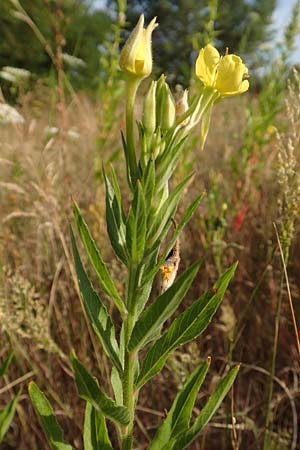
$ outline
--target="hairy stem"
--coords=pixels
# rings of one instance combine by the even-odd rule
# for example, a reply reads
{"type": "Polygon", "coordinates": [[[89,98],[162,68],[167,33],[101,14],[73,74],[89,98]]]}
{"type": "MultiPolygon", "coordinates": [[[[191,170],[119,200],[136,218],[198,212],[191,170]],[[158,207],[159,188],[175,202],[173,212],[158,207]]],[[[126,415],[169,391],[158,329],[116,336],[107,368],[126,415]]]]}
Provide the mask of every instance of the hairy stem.
{"type": "Polygon", "coordinates": [[[134,384],[134,368],[135,364],[136,356],[135,352],[131,352],[127,351],[127,348],[132,330],[134,325],[134,318],[130,312],[124,324],[125,328],[125,345],[124,364],[123,387],[123,401],[124,405],[128,408],[130,415],[130,422],[127,427],[122,430],[122,450],[132,450],[133,438],[134,410],[135,411],[134,384]]]}
{"type": "Polygon", "coordinates": [[[134,105],[137,91],[140,81],[137,79],[127,79],[126,104],[126,140],[127,148],[126,157],[128,160],[128,164],[130,172],[130,177],[135,185],[136,181],[138,176],[138,171],[136,155],[135,147],[134,126],[134,105]]]}

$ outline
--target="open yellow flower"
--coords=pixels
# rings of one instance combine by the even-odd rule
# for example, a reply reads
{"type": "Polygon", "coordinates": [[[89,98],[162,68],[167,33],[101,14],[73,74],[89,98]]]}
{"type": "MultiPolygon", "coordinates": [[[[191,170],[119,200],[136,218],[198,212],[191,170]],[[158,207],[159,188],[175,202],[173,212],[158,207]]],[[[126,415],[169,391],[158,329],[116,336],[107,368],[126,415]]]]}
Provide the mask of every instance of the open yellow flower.
{"type": "Polygon", "coordinates": [[[144,15],[141,15],[136,26],[130,35],[122,50],[120,58],[120,68],[128,75],[139,78],[143,78],[149,76],[152,70],[152,58],[151,39],[153,30],[157,27],[156,18],[152,19],[147,28],[144,28],[144,15]]]}
{"type": "Polygon", "coordinates": [[[218,90],[222,97],[227,97],[237,95],[246,92],[249,87],[249,83],[246,79],[248,76],[248,70],[240,57],[232,54],[227,54],[223,57],[221,57],[217,49],[209,44],[200,50],[199,55],[196,61],[196,75],[203,83],[206,86],[212,87],[218,90]]]}

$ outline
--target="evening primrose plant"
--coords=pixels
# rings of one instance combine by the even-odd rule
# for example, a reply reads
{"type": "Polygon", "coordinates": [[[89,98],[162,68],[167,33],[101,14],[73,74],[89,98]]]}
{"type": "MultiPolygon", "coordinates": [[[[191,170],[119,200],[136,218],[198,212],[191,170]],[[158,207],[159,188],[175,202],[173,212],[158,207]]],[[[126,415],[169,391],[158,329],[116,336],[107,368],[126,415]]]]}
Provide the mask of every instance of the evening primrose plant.
{"type": "MultiPolygon", "coordinates": [[[[88,276],[80,255],[72,228],[71,234],[75,266],[85,312],[111,364],[111,390],[113,397],[108,395],[103,386],[73,352],[71,360],[78,392],[86,403],[83,437],[84,450],[130,450],[141,447],[135,438],[135,414],[140,392],[144,385],[161,371],[169,357],[176,349],[198,337],[207,327],[220,304],[236,268],[236,264],[230,267],[209,290],[196,298],[189,308],[174,316],[199,271],[201,261],[196,261],[177,277],[180,258],[180,235],[200,203],[202,196],[195,197],[178,218],[176,214],[178,204],[193,175],[190,175],[170,190],[170,182],[191,131],[200,123],[200,138],[204,144],[208,131],[211,112],[214,104],[224,98],[244,92],[248,89],[247,70],[240,58],[227,52],[223,58],[211,44],[200,51],[196,64],[196,74],[202,84],[195,98],[189,98],[187,90],[176,105],[164,75],[150,84],[144,98],[142,120],[137,121],[135,115],[136,94],[141,81],[152,73],[151,36],[157,25],[155,18],[145,29],[143,14],[121,52],[120,65],[126,80],[126,130],[122,135],[128,184],[132,197],[128,210],[125,209],[116,173],[112,167],[109,174],[103,169],[106,191],[106,220],[109,239],[116,256],[127,269],[126,290],[124,294],[119,292],[76,202],[74,208],[76,228],[98,280],[100,293],[96,292],[88,276]],[[103,293],[110,300],[110,312],[115,307],[114,315],[110,314],[103,300],[103,293]]],[[[238,366],[231,368],[221,380],[196,418],[192,417],[193,408],[210,364],[210,357],[192,372],[177,394],[167,415],[148,446],[148,450],[181,450],[187,448],[199,435],[217,410],[233,383],[238,371],[238,366]]],[[[64,442],[62,433],[48,400],[35,384],[31,382],[29,392],[35,409],[40,418],[51,448],[57,450],[69,450],[74,448],[64,442]]]]}

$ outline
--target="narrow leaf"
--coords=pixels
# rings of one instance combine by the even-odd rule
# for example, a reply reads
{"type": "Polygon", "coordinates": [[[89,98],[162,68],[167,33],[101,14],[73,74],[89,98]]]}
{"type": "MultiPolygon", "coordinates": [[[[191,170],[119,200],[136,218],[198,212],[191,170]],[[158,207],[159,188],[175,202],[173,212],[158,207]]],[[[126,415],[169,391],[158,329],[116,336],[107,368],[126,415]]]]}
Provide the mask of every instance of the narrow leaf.
{"type": "Polygon", "coordinates": [[[85,309],[94,329],[100,340],[104,349],[111,359],[113,363],[120,372],[123,369],[120,361],[118,345],[116,340],[114,327],[106,308],[94,290],[90,281],[83,267],[77,247],[73,232],[71,227],[71,238],[73,250],[75,265],[81,293],[85,309]]]}
{"type": "Polygon", "coordinates": [[[200,388],[204,380],[208,370],[210,362],[210,357],[206,362],[201,365],[190,375],[180,392],[178,393],[168,414],[167,417],[158,431],[148,450],[164,450],[166,446],[173,437],[178,436],[188,429],[194,405],[200,388]]]}
{"type": "Polygon", "coordinates": [[[214,287],[205,293],[186,310],[173,321],[169,328],[154,344],[149,350],[144,359],[139,377],[137,381],[137,387],[139,388],[147,381],[161,370],[171,352],[180,346],[190,341],[200,335],[207,327],[220,304],[230,281],[235,271],[237,264],[234,264],[230,269],[226,271],[220,279],[215,283],[214,287]]]}
{"type": "MultiPolygon", "coordinates": [[[[203,194],[201,194],[191,203],[185,212],[181,220],[177,225],[175,230],[164,252],[158,263],[151,262],[151,265],[149,266],[149,270],[145,270],[142,280],[142,285],[147,283],[152,280],[162,264],[166,259],[170,252],[174,246],[176,241],[181,234],[186,224],[187,224],[199,205],[203,198],[203,194]]],[[[157,246],[156,243],[153,247],[156,252],[157,246]]]]}
{"type": "Polygon", "coordinates": [[[150,208],[151,203],[155,187],[155,161],[152,159],[150,159],[147,164],[147,166],[144,174],[143,175],[142,182],[145,199],[147,209],[148,208],[150,208]]]}
{"type": "Polygon", "coordinates": [[[149,231],[147,238],[150,246],[161,236],[162,232],[166,227],[168,223],[170,224],[171,219],[175,213],[182,193],[185,188],[193,175],[189,175],[173,190],[167,199],[155,214],[155,218],[149,231]]]}
{"type": "Polygon", "coordinates": [[[185,434],[178,439],[176,443],[172,446],[172,450],[183,450],[187,448],[197,437],[212,418],[218,409],[231,387],[237,375],[240,366],[236,366],[235,368],[231,369],[227,375],[223,378],[212,395],[211,396],[192,426],[185,434]]]}
{"type": "Polygon", "coordinates": [[[86,404],[84,426],[83,440],[84,442],[84,450],[113,450],[108,434],[105,419],[102,413],[98,411],[88,402],[86,404]]]}
{"type": "Polygon", "coordinates": [[[64,442],[63,437],[63,433],[57,421],[53,411],[52,407],[44,394],[38,387],[34,382],[30,382],[29,387],[29,395],[32,402],[34,408],[40,420],[46,436],[50,446],[52,450],[74,450],[72,446],[64,442]]]}
{"type": "Polygon", "coordinates": [[[88,227],[82,216],[78,205],[74,202],[73,206],[75,219],[79,234],[84,245],[90,260],[98,276],[99,283],[104,292],[113,300],[116,306],[122,314],[126,313],[126,309],[122,300],[111,278],[108,270],[91,235],[89,231],[88,227]]]}
{"type": "Polygon", "coordinates": [[[128,347],[129,351],[131,351],[143,345],[153,333],[160,329],[163,324],[176,310],[188,290],[200,267],[200,263],[197,261],[189,268],[174,282],[172,286],[161,295],[144,311],[134,327],[128,347]]]}
{"type": "Polygon", "coordinates": [[[2,364],[0,368],[0,377],[4,376],[6,374],[11,362],[13,358],[13,351],[11,351],[8,355],[7,357],[2,364]]]}
{"type": "Polygon", "coordinates": [[[126,226],[126,240],[128,252],[131,257],[131,263],[135,264],[139,263],[142,257],[144,252],[146,233],[146,215],[145,200],[143,190],[140,181],[137,181],[135,189],[135,193],[128,216],[128,220],[126,226]]]}
{"type": "Polygon", "coordinates": [[[73,352],[71,355],[71,362],[75,375],[75,379],[79,395],[84,399],[92,404],[96,410],[102,412],[107,417],[113,421],[125,426],[129,423],[130,417],[128,409],[123,406],[119,406],[110,398],[102,392],[98,384],[85,367],[77,358],[73,352]]]}
{"type": "Polygon", "coordinates": [[[111,244],[116,254],[121,261],[126,265],[128,261],[128,256],[126,250],[125,225],[123,219],[123,211],[118,192],[116,192],[105,173],[104,168],[103,171],[106,188],[106,217],[107,229],[111,244]]]}

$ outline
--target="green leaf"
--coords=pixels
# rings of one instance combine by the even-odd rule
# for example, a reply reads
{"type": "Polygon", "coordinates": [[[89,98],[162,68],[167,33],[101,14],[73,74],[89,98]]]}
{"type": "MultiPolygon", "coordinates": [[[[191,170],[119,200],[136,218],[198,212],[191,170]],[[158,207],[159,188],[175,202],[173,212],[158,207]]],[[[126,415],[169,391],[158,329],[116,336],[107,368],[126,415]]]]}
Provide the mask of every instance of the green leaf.
{"type": "Polygon", "coordinates": [[[207,327],[220,304],[230,281],[235,271],[237,264],[234,264],[231,268],[227,270],[219,280],[215,283],[214,287],[205,293],[186,310],[176,318],[162,336],[154,344],[149,350],[144,359],[136,386],[139,388],[147,381],[161,370],[171,352],[180,346],[190,341],[200,335],[207,327]]]}
{"type": "Polygon", "coordinates": [[[149,242],[149,246],[153,245],[157,239],[161,238],[162,232],[163,230],[167,231],[167,224],[171,224],[171,219],[175,213],[182,193],[185,188],[193,175],[189,175],[174,189],[166,200],[156,213],[151,227],[148,234],[147,239],[149,242]]]}
{"type": "MultiPolygon", "coordinates": [[[[21,389],[16,396],[12,401],[8,403],[2,411],[0,411],[0,443],[2,442],[5,435],[13,419],[18,401],[21,393],[21,389]]],[[[11,352],[8,358],[12,357],[12,352],[11,352]]]]}
{"type": "Polygon", "coordinates": [[[77,247],[72,228],[70,228],[71,232],[71,238],[73,250],[75,265],[81,293],[85,309],[89,319],[92,324],[95,331],[101,342],[104,349],[111,359],[113,363],[120,372],[122,367],[119,356],[119,350],[115,335],[115,329],[106,308],[94,290],[90,281],[83,267],[77,247]]]}
{"type": "Polygon", "coordinates": [[[143,175],[142,182],[143,189],[145,198],[146,208],[150,208],[154,191],[155,187],[155,161],[152,159],[150,159],[147,164],[146,169],[143,175]]]}
{"type": "Polygon", "coordinates": [[[145,200],[143,190],[139,179],[136,184],[134,197],[129,211],[128,220],[126,224],[126,239],[128,252],[131,257],[131,263],[135,264],[139,263],[142,257],[144,252],[146,233],[146,215],[145,200]]]}
{"type": "Polygon", "coordinates": [[[161,295],[143,312],[135,325],[131,335],[130,341],[127,350],[132,351],[141,346],[148,341],[149,337],[154,334],[175,311],[187,292],[200,267],[200,263],[197,261],[189,268],[174,282],[172,286],[161,295]]]}
{"type": "Polygon", "coordinates": [[[117,371],[115,367],[112,367],[110,381],[111,379],[111,383],[113,390],[114,394],[116,403],[119,405],[122,405],[123,403],[123,394],[122,383],[121,378],[118,371],[117,371]]]}
{"type": "Polygon", "coordinates": [[[170,178],[174,171],[177,166],[180,155],[184,147],[187,137],[182,138],[176,145],[175,141],[176,137],[175,137],[164,150],[163,154],[159,156],[156,162],[157,171],[156,176],[156,184],[157,193],[161,189],[170,178]]]}
{"type": "Polygon", "coordinates": [[[9,355],[7,357],[4,361],[0,368],[0,377],[4,376],[6,374],[11,362],[13,358],[13,351],[10,351],[9,355]]]}
{"type": "Polygon", "coordinates": [[[231,387],[237,375],[240,366],[236,366],[235,368],[231,369],[227,375],[223,378],[212,395],[211,396],[192,426],[184,435],[179,437],[175,444],[171,446],[171,450],[183,450],[189,446],[197,437],[203,429],[212,418],[220,406],[231,387]]]}
{"type": "Polygon", "coordinates": [[[83,218],[79,209],[78,205],[74,202],[73,206],[75,219],[79,234],[84,245],[90,260],[98,276],[99,283],[104,292],[113,300],[116,306],[119,310],[121,314],[126,313],[126,309],[122,300],[111,278],[108,270],[90,233],[87,225],[83,218]]]}
{"type": "Polygon", "coordinates": [[[144,272],[142,279],[141,285],[145,284],[151,281],[167,257],[174,246],[176,241],[181,234],[185,226],[189,221],[192,216],[203,198],[203,194],[201,194],[191,203],[185,212],[181,220],[177,225],[175,230],[164,252],[158,263],[156,263],[157,249],[157,244],[153,245],[154,255],[155,259],[151,263],[148,268],[144,272]]]}
{"type": "Polygon", "coordinates": [[[52,450],[74,450],[72,446],[65,443],[63,437],[63,433],[57,421],[53,411],[52,407],[44,394],[38,387],[34,382],[30,382],[29,387],[29,395],[35,410],[40,419],[41,423],[50,446],[52,450]]]}
{"type": "Polygon", "coordinates": [[[86,404],[84,426],[83,440],[84,442],[84,450],[113,450],[108,434],[105,419],[102,413],[98,411],[88,402],[86,404]]]}
{"type": "Polygon", "coordinates": [[[168,444],[171,438],[178,436],[188,429],[194,405],[200,388],[206,376],[210,363],[210,358],[194,371],[189,377],[181,390],[177,395],[169,412],[165,420],[159,429],[148,450],[164,450],[166,445],[168,444]]]}
{"type": "Polygon", "coordinates": [[[125,236],[126,230],[123,218],[123,213],[120,195],[120,192],[113,187],[105,173],[104,168],[103,171],[106,188],[106,217],[107,229],[111,244],[116,254],[121,261],[127,266],[128,261],[128,257],[126,249],[126,238],[125,236]]]}
{"type": "Polygon", "coordinates": [[[75,375],[75,379],[79,395],[84,399],[92,404],[96,410],[101,412],[112,421],[122,425],[127,425],[130,420],[129,410],[123,406],[119,406],[110,398],[106,394],[102,392],[98,384],[85,367],[77,358],[73,352],[71,355],[71,362],[75,375]]]}

